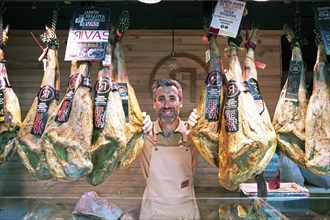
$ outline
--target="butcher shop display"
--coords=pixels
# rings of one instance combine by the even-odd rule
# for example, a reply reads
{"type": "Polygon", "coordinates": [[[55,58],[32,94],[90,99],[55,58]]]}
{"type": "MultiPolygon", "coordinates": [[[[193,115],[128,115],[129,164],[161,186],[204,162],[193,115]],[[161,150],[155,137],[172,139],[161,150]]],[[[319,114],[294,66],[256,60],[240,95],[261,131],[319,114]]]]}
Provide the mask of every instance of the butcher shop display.
{"type": "Polygon", "coordinates": [[[90,78],[91,62],[87,61],[71,61],[70,79],[69,79],[67,91],[64,97],[58,107],[48,119],[44,133],[42,137],[42,145],[45,151],[46,158],[50,173],[55,177],[59,179],[74,180],[85,176],[92,171],[93,165],[91,161],[89,149],[92,143],[93,123],[93,102],[91,96],[91,82],[90,78]]]}
{"type": "MultiPolygon", "coordinates": [[[[50,28],[46,26],[46,32],[41,35],[41,39],[47,46],[44,50],[46,56],[41,58],[46,60],[46,64],[43,77],[39,91],[32,104],[29,111],[26,116],[18,133],[17,138],[17,151],[24,165],[30,174],[41,180],[47,180],[53,178],[49,171],[44,151],[42,145],[42,141],[41,137],[44,131],[49,116],[55,111],[58,106],[59,93],[60,87],[60,75],[58,59],[58,53],[59,43],[55,33],[55,25],[50,28]]],[[[57,15],[57,11],[54,11],[54,20],[56,20],[57,15]]]]}
{"type": "Polygon", "coordinates": [[[321,39],[319,35],[316,39],[317,49],[317,56],[313,71],[313,88],[306,111],[306,124],[305,131],[306,139],[305,143],[306,161],[306,167],[311,171],[317,174],[322,175],[330,174],[330,88],[329,81],[330,73],[328,67],[326,51],[321,39]]]}
{"type": "Polygon", "coordinates": [[[18,99],[14,91],[9,82],[9,78],[8,78],[4,56],[4,51],[6,43],[8,39],[8,35],[9,25],[3,30],[2,16],[0,13],[0,165],[5,164],[13,155],[16,151],[16,137],[21,125],[21,111],[18,99]]]}
{"type": "Polygon", "coordinates": [[[234,190],[242,183],[252,178],[259,168],[260,163],[264,157],[269,147],[269,143],[273,138],[273,130],[268,127],[263,121],[255,104],[253,97],[243,82],[242,70],[238,56],[238,49],[242,41],[242,37],[239,33],[236,38],[228,38],[229,52],[229,69],[225,72],[227,81],[225,91],[226,96],[224,110],[222,114],[221,125],[219,136],[219,170],[218,175],[220,184],[227,189],[234,190]]]}
{"type": "Polygon", "coordinates": [[[259,85],[257,76],[258,76],[256,65],[255,56],[255,51],[257,42],[259,35],[259,25],[254,25],[245,45],[247,52],[245,56],[243,70],[242,72],[245,83],[247,85],[257,107],[258,111],[261,116],[263,122],[269,132],[269,140],[267,149],[266,153],[264,157],[260,162],[256,171],[256,174],[260,174],[267,166],[272,158],[275,152],[277,145],[276,133],[273,127],[272,123],[266,104],[263,99],[261,93],[259,85]]]}
{"type": "MultiPolygon", "coordinates": [[[[101,61],[100,69],[98,73],[98,78],[95,87],[94,110],[94,128],[93,133],[92,146],[90,149],[93,166],[93,170],[87,177],[87,181],[92,185],[98,185],[102,183],[113,173],[122,157],[126,147],[125,124],[125,115],[121,99],[118,88],[113,79],[113,73],[114,65],[103,65],[101,61]]],[[[107,55],[112,58],[111,51],[112,44],[109,42],[107,50],[107,55]]]]}
{"type": "Polygon", "coordinates": [[[305,166],[305,124],[307,105],[307,91],[306,86],[305,71],[301,49],[302,42],[296,37],[296,33],[285,23],[283,29],[289,42],[291,45],[292,53],[289,70],[288,77],[282,89],[273,117],[273,125],[277,136],[278,146],[280,150],[292,160],[292,161],[301,166],[305,166]]]}
{"type": "Polygon", "coordinates": [[[198,119],[196,124],[191,130],[191,136],[194,143],[197,148],[205,160],[217,168],[219,165],[218,151],[219,135],[221,114],[223,105],[223,82],[221,72],[222,72],[220,62],[220,55],[217,42],[217,35],[208,34],[209,45],[210,59],[208,62],[209,72],[206,78],[197,107],[197,113],[198,119]]]}
{"type": "Polygon", "coordinates": [[[118,163],[118,168],[121,169],[128,167],[136,158],[139,154],[144,144],[145,135],[142,129],[143,125],[143,118],[141,110],[133,88],[130,83],[127,72],[124,55],[122,47],[122,39],[126,33],[128,27],[129,21],[129,15],[127,10],[124,10],[120,16],[118,24],[116,30],[116,36],[114,40],[114,51],[113,64],[115,68],[114,73],[114,79],[118,86],[118,89],[122,99],[122,103],[125,113],[125,123],[126,149],[124,154],[119,164],[118,163]]]}

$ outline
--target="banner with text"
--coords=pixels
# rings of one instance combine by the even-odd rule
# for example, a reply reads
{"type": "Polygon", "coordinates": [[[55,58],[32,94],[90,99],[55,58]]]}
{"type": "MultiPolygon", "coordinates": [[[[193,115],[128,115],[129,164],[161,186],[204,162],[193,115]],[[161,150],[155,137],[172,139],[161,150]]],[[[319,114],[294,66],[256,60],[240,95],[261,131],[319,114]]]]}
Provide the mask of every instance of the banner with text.
{"type": "Polygon", "coordinates": [[[108,26],[109,27],[110,10],[106,8],[81,8],[75,10],[71,22],[65,55],[65,61],[77,60],[81,61],[92,60],[99,61],[104,60],[106,53],[107,49],[107,45],[109,34],[108,26]]]}
{"type": "Polygon", "coordinates": [[[316,4],[314,8],[314,11],[317,22],[319,26],[320,32],[324,46],[325,46],[327,55],[330,55],[330,3],[325,3],[321,4],[316,4]]]}
{"type": "Polygon", "coordinates": [[[237,35],[242,18],[246,3],[244,2],[233,0],[218,0],[213,14],[211,23],[209,28],[209,32],[218,35],[226,36],[235,38],[237,35]]]}

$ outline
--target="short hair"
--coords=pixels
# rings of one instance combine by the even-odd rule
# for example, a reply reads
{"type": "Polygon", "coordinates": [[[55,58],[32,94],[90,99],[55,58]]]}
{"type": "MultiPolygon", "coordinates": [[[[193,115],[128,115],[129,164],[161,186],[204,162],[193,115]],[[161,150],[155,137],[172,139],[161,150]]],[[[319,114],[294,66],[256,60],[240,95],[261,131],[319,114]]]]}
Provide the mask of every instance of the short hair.
{"type": "Polygon", "coordinates": [[[152,86],[153,99],[154,101],[156,97],[155,96],[156,90],[160,87],[166,87],[175,86],[177,88],[179,95],[179,97],[180,101],[181,101],[183,97],[182,92],[182,88],[179,82],[175,80],[171,79],[159,79],[154,82],[152,86]]]}

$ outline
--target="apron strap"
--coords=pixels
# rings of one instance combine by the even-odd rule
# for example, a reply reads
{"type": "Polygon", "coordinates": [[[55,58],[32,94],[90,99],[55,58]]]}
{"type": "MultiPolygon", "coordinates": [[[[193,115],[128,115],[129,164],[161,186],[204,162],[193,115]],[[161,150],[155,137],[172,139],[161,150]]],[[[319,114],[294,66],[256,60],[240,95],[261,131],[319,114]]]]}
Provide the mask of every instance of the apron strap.
{"type": "Polygon", "coordinates": [[[186,132],[186,127],[183,122],[180,122],[184,125],[183,126],[182,132],[183,130],[182,135],[182,139],[185,144],[187,143],[188,139],[186,132]]]}
{"type": "Polygon", "coordinates": [[[157,135],[154,128],[155,128],[155,122],[153,122],[153,128],[152,126],[153,132],[152,131],[153,136],[154,137],[152,137],[154,142],[157,143],[157,135]]]}
{"type": "MultiPolygon", "coordinates": [[[[183,124],[182,135],[182,139],[185,144],[187,143],[188,139],[186,132],[187,131],[186,127],[182,121],[181,123],[183,124]]],[[[152,137],[154,142],[157,143],[157,135],[154,129],[155,125],[156,122],[153,122],[153,126],[152,130],[153,128],[152,137]]]]}

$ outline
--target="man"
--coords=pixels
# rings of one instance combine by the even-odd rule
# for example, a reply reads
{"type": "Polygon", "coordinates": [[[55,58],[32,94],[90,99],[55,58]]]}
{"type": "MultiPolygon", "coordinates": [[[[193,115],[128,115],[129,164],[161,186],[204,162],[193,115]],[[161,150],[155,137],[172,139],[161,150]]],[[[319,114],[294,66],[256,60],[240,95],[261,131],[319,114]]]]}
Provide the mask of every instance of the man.
{"type": "MultiPolygon", "coordinates": [[[[191,139],[187,130],[185,123],[180,119],[179,114],[183,104],[182,89],[181,85],[175,80],[170,80],[162,79],[157,81],[152,85],[153,99],[153,106],[157,114],[158,118],[155,122],[151,122],[149,115],[145,114],[143,131],[149,134],[146,139],[144,147],[140,155],[141,168],[146,181],[146,187],[144,192],[140,215],[140,219],[200,219],[200,215],[195,197],[193,182],[193,177],[197,164],[198,152],[191,139]]],[[[194,117],[190,117],[194,121],[194,117]]]]}

